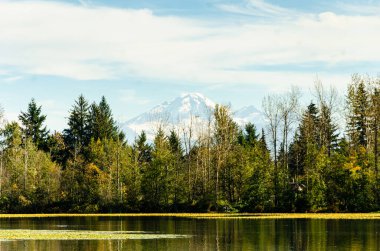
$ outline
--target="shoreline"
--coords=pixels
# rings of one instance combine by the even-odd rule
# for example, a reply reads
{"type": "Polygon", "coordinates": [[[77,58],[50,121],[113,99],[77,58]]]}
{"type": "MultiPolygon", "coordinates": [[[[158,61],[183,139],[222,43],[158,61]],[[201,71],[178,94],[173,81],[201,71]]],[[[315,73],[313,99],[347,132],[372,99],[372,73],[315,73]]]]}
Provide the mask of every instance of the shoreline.
{"type": "Polygon", "coordinates": [[[372,213],[103,213],[86,213],[80,214],[81,213],[44,214],[0,214],[0,219],[13,218],[47,218],[70,217],[176,217],[181,218],[204,219],[340,219],[344,220],[345,219],[349,220],[354,219],[380,219],[380,212],[374,212],[372,213]]]}

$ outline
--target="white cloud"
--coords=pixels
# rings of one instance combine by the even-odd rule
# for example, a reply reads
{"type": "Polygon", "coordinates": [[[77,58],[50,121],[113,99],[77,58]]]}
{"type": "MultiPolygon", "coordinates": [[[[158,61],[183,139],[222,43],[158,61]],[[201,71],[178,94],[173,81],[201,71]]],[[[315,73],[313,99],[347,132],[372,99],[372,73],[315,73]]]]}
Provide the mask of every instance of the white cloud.
{"type": "MultiPolygon", "coordinates": [[[[21,73],[61,76],[82,80],[113,79],[128,76],[147,78],[166,81],[213,85],[238,84],[263,84],[278,89],[289,84],[309,85],[313,83],[317,69],[313,73],[277,69],[272,71],[254,70],[256,66],[299,65],[315,63],[327,66],[333,66],[347,63],[380,62],[380,36],[378,32],[380,25],[380,16],[358,16],[338,15],[328,12],[317,15],[296,15],[294,19],[279,20],[275,19],[258,23],[251,20],[244,23],[228,23],[221,21],[203,21],[171,16],[158,16],[149,10],[119,9],[93,6],[88,8],[82,6],[51,2],[17,2],[0,2],[0,65],[12,67],[21,73]]],[[[291,11],[257,0],[249,2],[249,8],[272,15],[288,15],[291,11]]],[[[324,74],[328,80],[342,81],[350,77],[346,75],[332,72],[324,74]]],[[[127,92],[126,97],[135,95],[127,92]]]]}

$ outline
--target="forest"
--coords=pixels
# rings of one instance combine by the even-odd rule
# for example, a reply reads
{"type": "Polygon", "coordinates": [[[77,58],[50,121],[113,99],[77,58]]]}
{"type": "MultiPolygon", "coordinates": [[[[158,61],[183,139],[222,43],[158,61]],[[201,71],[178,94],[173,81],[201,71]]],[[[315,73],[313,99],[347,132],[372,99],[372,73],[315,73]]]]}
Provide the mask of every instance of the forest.
{"type": "Polygon", "coordinates": [[[354,74],[341,98],[333,88],[327,89],[320,83],[316,83],[313,90],[313,100],[302,106],[300,100],[300,93],[295,87],[283,94],[270,94],[261,101],[267,124],[265,130],[257,130],[255,120],[241,128],[233,121],[230,106],[216,105],[208,122],[199,134],[192,133],[191,125],[183,131],[159,127],[153,141],[147,140],[147,135],[143,132],[132,142],[128,142],[113,117],[111,109],[104,96],[99,102],[90,103],[83,95],[79,96],[68,112],[67,127],[61,132],[49,132],[45,124],[46,118],[41,107],[32,99],[24,111],[19,114],[19,122],[3,122],[0,127],[0,213],[117,212],[206,212],[210,211],[229,212],[365,212],[380,210],[379,148],[380,106],[380,79],[354,74]]]}

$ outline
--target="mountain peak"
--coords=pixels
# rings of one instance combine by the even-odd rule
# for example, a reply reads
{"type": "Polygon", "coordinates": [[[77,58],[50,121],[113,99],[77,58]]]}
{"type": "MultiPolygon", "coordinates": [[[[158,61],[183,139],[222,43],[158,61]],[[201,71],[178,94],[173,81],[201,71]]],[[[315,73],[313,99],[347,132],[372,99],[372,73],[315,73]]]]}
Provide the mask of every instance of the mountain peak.
{"type": "Polygon", "coordinates": [[[213,108],[215,107],[215,102],[214,102],[200,93],[194,92],[190,93],[184,93],[178,98],[175,100],[181,100],[182,104],[182,105],[187,106],[192,105],[199,106],[199,105],[214,109],[213,108]]]}
{"type": "MultiPolygon", "coordinates": [[[[178,97],[169,102],[164,102],[154,107],[150,110],[128,121],[122,125],[122,128],[126,133],[128,140],[132,140],[144,130],[146,133],[149,140],[152,140],[158,128],[162,126],[169,130],[176,128],[178,129],[188,124],[198,123],[206,123],[209,119],[215,107],[216,103],[206,97],[200,93],[195,92],[191,93],[184,93],[178,97]]],[[[249,122],[253,122],[260,127],[262,120],[261,112],[252,106],[248,106],[234,112],[234,120],[241,126],[249,122]]]]}
{"type": "Polygon", "coordinates": [[[191,92],[187,93],[182,93],[180,97],[182,98],[186,98],[188,97],[196,99],[197,98],[206,99],[206,98],[203,94],[196,92],[191,92]]]}
{"type": "Polygon", "coordinates": [[[185,93],[169,102],[164,102],[154,107],[150,110],[128,121],[122,125],[123,130],[125,131],[128,139],[131,140],[144,130],[147,134],[148,137],[151,141],[158,126],[164,126],[170,129],[174,128],[180,124],[184,124],[196,117],[200,119],[206,120],[211,112],[215,107],[215,103],[200,93],[185,93]]]}

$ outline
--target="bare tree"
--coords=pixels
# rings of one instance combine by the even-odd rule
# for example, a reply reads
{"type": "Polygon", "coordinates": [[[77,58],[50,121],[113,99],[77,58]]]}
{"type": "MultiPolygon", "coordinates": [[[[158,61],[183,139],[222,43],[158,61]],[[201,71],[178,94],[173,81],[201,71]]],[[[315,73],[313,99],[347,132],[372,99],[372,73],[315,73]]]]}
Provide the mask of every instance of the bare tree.
{"type": "Polygon", "coordinates": [[[329,157],[331,152],[331,146],[333,138],[332,137],[335,129],[338,128],[333,128],[336,124],[333,122],[335,114],[339,114],[338,95],[336,89],[332,86],[327,90],[319,79],[316,79],[314,86],[314,95],[317,99],[319,112],[320,112],[319,127],[319,138],[321,146],[325,146],[329,157]]]}
{"type": "Polygon", "coordinates": [[[272,153],[274,157],[274,184],[275,188],[274,201],[275,206],[279,205],[278,204],[278,152],[277,148],[278,140],[278,132],[281,121],[281,112],[279,108],[280,107],[279,100],[279,95],[269,95],[264,98],[262,104],[263,112],[268,123],[268,129],[271,143],[273,151],[272,153]]]}
{"type": "Polygon", "coordinates": [[[280,118],[282,122],[282,141],[281,146],[284,153],[284,157],[283,162],[284,168],[288,169],[288,150],[289,146],[288,139],[292,129],[292,125],[296,120],[296,114],[299,103],[300,92],[297,87],[292,87],[289,92],[279,98],[278,105],[279,110],[280,114],[280,118]]]}
{"type": "Polygon", "coordinates": [[[187,159],[187,181],[188,199],[189,203],[191,201],[192,187],[192,181],[191,176],[192,178],[191,169],[191,154],[192,144],[194,140],[194,118],[195,118],[190,112],[190,116],[188,121],[182,121],[181,124],[182,136],[183,142],[185,149],[185,155],[187,159]]]}
{"type": "Polygon", "coordinates": [[[314,95],[317,99],[321,107],[321,105],[325,105],[331,108],[333,112],[338,111],[339,107],[336,105],[338,101],[338,95],[337,91],[334,86],[330,85],[328,90],[327,91],[320,79],[317,78],[314,83],[314,95]]]}

